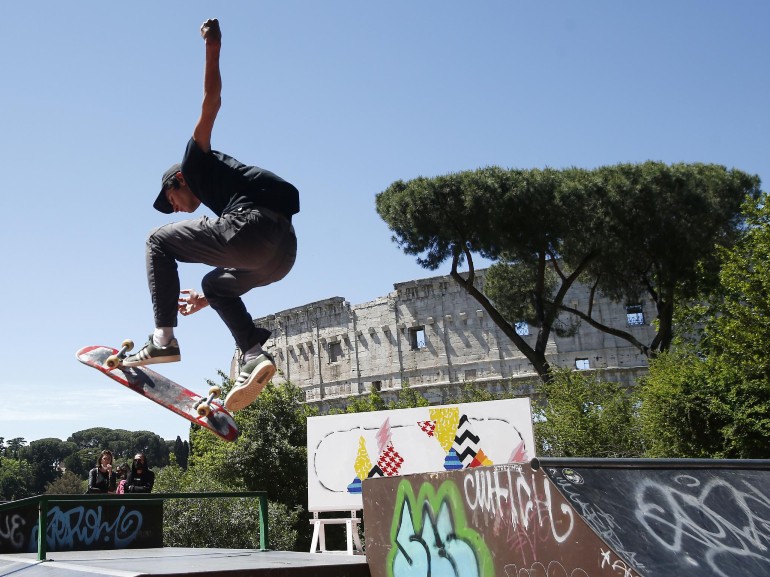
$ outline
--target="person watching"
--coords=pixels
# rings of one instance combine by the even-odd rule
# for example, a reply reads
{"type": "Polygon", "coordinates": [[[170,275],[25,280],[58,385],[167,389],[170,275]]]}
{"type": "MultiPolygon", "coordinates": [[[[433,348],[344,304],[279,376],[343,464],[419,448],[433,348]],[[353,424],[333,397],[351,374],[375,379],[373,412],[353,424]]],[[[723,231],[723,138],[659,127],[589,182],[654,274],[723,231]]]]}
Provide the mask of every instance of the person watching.
{"type": "Polygon", "coordinates": [[[137,453],[134,457],[131,468],[131,470],[128,474],[124,487],[125,493],[151,493],[154,484],[155,476],[153,471],[148,468],[145,453],[137,453]]]}
{"type": "Polygon", "coordinates": [[[117,475],[113,470],[113,455],[111,451],[105,449],[100,454],[94,468],[90,470],[89,476],[87,493],[91,494],[106,493],[115,493],[117,484],[117,475]]]}

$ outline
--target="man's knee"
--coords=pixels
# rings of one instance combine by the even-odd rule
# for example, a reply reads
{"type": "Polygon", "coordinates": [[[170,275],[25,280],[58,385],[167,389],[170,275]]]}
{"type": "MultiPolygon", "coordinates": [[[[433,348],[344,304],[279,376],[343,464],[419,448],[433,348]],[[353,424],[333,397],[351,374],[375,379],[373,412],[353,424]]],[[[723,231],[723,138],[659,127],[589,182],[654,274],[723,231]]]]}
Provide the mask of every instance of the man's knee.
{"type": "Polygon", "coordinates": [[[147,253],[152,254],[156,254],[160,252],[163,245],[163,240],[164,236],[162,231],[162,227],[154,229],[148,234],[146,241],[146,249],[147,253]]]}
{"type": "Polygon", "coordinates": [[[153,246],[157,247],[162,245],[167,237],[167,226],[160,226],[150,231],[147,237],[146,242],[147,246],[153,246]]]}
{"type": "Polygon", "coordinates": [[[263,286],[260,276],[246,271],[239,271],[219,267],[211,271],[204,276],[201,282],[201,287],[203,292],[211,304],[212,298],[217,299],[230,299],[239,298],[250,290],[259,286],[263,286]]]}
{"type": "Polygon", "coordinates": [[[203,277],[201,282],[201,286],[203,293],[209,301],[224,297],[233,296],[227,293],[231,292],[227,290],[227,274],[221,269],[214,269],[203,277]]]}

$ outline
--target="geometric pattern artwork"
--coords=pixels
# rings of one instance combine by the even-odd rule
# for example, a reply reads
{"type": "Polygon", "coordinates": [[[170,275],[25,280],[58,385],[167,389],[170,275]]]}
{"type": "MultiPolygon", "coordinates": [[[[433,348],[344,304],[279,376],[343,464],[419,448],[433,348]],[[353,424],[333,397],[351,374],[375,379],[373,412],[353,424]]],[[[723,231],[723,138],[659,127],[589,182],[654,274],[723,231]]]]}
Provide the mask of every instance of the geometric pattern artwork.
{"type": "MultiPolygon", "coordinates": [[[[402,421],[394,427],[390,415],[379,421],[379,428],[368,427],[368,436],[356,435],[357,449],[353,465],[355,473],[351,482],[346,484],[344,491],[349,494],[361,494],[363,480],[368,478],[397,476],[421,467],[419,460],[415,463],[413,445],[416,439],[412,438],[411,443],[402,454],[396,447],[393,441],[402,442],[404,429],[411,428],[429,438],[431,459],[441,458],[441,453],[436,454],[436,442],[443,452],[443,462],[434,462],[434,470],[444,469],[448,471],[494,465],[493,460],[483,451],[483,445],[489,445],[495,454],[499,454],[499,446],[511,442],[489,433],[488,418],[483,416],[470,416],[459,406],[449,406],[428,408],[427,420],[424,416],[406,423],[402,421]]],[[[527,460],[527,450],[523,440],[514,446],[509,462],[521,462],[527,460]]],[[[494,415],[491,419],[506,422],[504,417],[494,415]]],[[[333,462],[334,454],[328,456],[327,462],[333,462]]]]}
{"type": "Polygon", "coordinates": [[[356,457],[354,464],[354,468],[358,479],[362,479],[366,478],[367,473],[372,469],[372,464],[367,452],[365,440],[362,435],[359,439],[359,444],[356,457]]]}
{"type": "Polygon", "coordinates": [[[449,408],[433,409],[429,410],[430,419],[436,423],[435,430],[435,435],[440,445],[445,452],[448,452],[453,446],[459,419],[459,407],[447,407],[449,408]]]}
{"type": "Polygon", "coordinates": [[[362,484],[361,480],[356,476],[353,481],[347,486],[347,492],[353,494],[362,494],[362,484]]]}
{"type": "Polygon", "coordinates": [[[470,467],[479,451],[479,437],[474,434],[467,415],[463,414],[460,419],[453,447],[459,459],[465,468],[470,467]]]}
{"type": "MultiPolygon", "coordinates": [[[[451,438],[451,444],[446,451],[444,470],[454,470],[484,466],[489,466],[493,464],[481,448],[479,436],[475,434],[468,416],[460,413],[458,407],[430,410],[430,420],[417,421],[417,426],[430,437],[434,438],[444,447],[451,438]]],[[[388,417],[381,425],[376,435],[379,454],[375,465],[370,461],[364,437],[360,437],[355,463],[356,478],[346,489],[351,493],[361,493],[361,480],[367,478],[399,475],[404,459],[395,448],[392,441],[392,431],[388,417]]],[[[527,454],[521,442],[514,451],[511,461],[521,460],[527,454]]]]}
{"type": "Polygon", "coordinates": [[[380,428],[376,436],[378,448],[378,452],[382,452],[387,445],[391,440],[392,434],[390,423],[390,419],[388,417],[380,428]]]}
{"type": "Polygon", "coordinates": [[[523,462],[528,461],[526,448],[524,442],[520,441],[518,445],[514,449],[509,459],[510,463],[523,462]]]}
{"type": "Polygon", "coordinates": [[[454,449],[450,449],[447,454],[444,460],[444,469],[449,471],[463,469],[463,464],[459,459],[454,449]]]}
{"type": "Polygon", "coordinates": [[[417,423],[420,429],[424,432],[430,437],[434,437],[436,426],[436,422],[431,420],[426,421],[418,421],[417,423]]]}
{"type": "Polygon", "coordinates": [[[531,410],[529,398],[484,402],[459,403],[450,405],[395,409],[378,412],[307,417],[308,509],[316,511],[360,509],[362,502],[362,489],[369,484],[367,479],[385,476],[385,483],[393,477],[425,472],[470,471],[477,467],[494,467],[508,461],[509,454],[516,463],[534,457],[531,410]]]}
{"type": "Polygon", "coordinates": [[[469,466],[471,468],[483,466],[490,466],[494,464],[486,455],[480,448],[473,460],[469,466]]]}
{"type": "Polygon", "coordinates": [[[372,464],[367,451],[366,446],[365,438],[360,435],[358,443],[358,448],[354,464],[354,468],[356,475],[351,483],[347,487],[348,493],[355,494],[360,494],[362,490],[361,481],[366,478],[366,476],[372,468],[372,464]]]}
{"type": "Polygon", "coordinates": [[[377,462],[377,465],[385,476],[397,476],[404,461],[404,460],[394,447],[391,441],[388,443],[385,449],[380,455],[377,462]]]}

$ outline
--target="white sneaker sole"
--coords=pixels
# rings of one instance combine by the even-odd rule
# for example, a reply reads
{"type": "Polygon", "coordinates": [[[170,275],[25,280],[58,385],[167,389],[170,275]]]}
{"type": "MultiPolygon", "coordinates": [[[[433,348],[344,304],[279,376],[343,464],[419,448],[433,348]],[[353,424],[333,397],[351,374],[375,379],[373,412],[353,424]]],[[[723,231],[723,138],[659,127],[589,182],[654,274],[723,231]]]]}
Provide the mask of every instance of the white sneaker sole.
{"type": "Polygon", "coordinates": [[[154,364],[161,364],[166,363],[177,362],[181,361],[181,355],[173,355],[175,356],[152,357],[143,360],[139,360],[130,362],[123,361],[122,366],[129,367],[136,367],[149,365],[154,364]]]}
{"type": "Polygon", "coordinates": [[[237,411],[242,409],[254,402],[261,393],[265,386],[272,378],[276,372],[276,365],[268,360],[265,360],[254,369],[248,379],[242,384],[230,391],[225,400],[225,408],[230,411],[237,411]]]}

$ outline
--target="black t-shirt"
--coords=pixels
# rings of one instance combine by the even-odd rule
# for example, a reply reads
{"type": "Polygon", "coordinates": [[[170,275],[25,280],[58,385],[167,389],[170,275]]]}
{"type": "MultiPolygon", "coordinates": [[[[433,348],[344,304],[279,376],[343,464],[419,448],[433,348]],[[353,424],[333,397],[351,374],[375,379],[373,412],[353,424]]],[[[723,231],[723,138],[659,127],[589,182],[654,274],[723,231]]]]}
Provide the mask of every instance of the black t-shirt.
{"type": "Polygon", "coordinates": [[[201,202],[219,216],[240,208],[264,207],[282,213],[288,217],[299,212],[299,192],[293,185],[271,172],[255,166],[248,166],[229,156],[214,150],[204,153],[192,137],[188,143],[182,163],[182,173],[191,190],[201,202]]]}
{"type": "Polygon", "coordinates": [[[116,490],[117,474],[113,472],[107,473],[101,471],[99,467],[97,467],[90,470],[89,473],[88,493],[102,493],[113,492],[116,490]]]}
{"type": "Polygon", "coordinates": [[[124,488],[125,492],[130,493],[151,493],[154,484],[155,476],[153,470],[145,469],[140,472],[134,469],[128,474],[124,488]]]}

